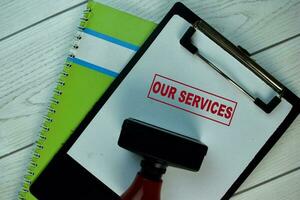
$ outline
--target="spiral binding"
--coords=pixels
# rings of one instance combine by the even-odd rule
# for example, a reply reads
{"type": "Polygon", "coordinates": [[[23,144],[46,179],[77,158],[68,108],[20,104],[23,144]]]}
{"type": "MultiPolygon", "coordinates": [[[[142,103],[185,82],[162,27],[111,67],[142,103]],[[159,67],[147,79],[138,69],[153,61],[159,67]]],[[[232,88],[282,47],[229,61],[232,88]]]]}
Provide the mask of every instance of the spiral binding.
{"type": "MultiPolygon", "coordinates": [[[[53,121],[52,116],[56,113],[55,106],[59,104],[59,100],[61,95],[63,95],[62,88],[66,85],[65,81],[69,75],[69,71],[72,67],[72,65],[67,59],[65,63],[62,71],[61,76],[57,82],[57,85],[53,92],[53,96],[50,101],[47,114],[43,116],[44,120],[40,133],[35,145],[35,148],[32,154],[32,158],[27,169],[22,186],[21,190],[18,194],[18,200],[26,200],[26,195],[29,191],[29,188],[32,182],[31,180],[34,175],[34,169],[38,166],[37,161],[41,156],[39,152],[43,150],[44,148],[43,144],[47,138],[47,134],[50,130],[49,126],[53,121]]],[[[88,7],[83,11],[83,17],[80,18],[80,24],[78,28],[79,29],[75,35],[71,50],[67,58],[75,58],[75,52],[79,47],[79,43],[82,38],[82,32],[85,28],[89,19],[90,14],[92,9],[88,7]]]]}

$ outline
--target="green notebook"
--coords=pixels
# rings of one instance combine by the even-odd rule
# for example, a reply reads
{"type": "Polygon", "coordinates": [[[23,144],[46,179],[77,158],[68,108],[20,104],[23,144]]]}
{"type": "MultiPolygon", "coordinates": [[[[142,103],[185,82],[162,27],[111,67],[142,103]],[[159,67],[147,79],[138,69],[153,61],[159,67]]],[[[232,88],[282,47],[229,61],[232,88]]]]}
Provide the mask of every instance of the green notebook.
{"type": "Polygon", "coordinates": [[[101,4],[89,0],[80,25],[80,30],[76,35],[72,50],[70,55],[67,59],[63,71],[53,95],[53,100],[49,107],[49,111],[45,118],[37,145],[28,169],[22,189],[19,193],[19,199],[24,199],[29,200],[36,199],[29,191],[29,186],[42,171],[53,157],[94,104],[98,100],[114,79],[154,29],[156,24],[101,4]]]}

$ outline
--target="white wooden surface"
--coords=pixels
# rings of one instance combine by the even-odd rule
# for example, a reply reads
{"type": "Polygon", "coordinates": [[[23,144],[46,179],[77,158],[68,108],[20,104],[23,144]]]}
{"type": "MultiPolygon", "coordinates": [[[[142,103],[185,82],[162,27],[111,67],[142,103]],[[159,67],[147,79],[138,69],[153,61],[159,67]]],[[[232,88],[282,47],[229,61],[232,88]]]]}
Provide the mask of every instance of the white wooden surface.
{"type": "MultiPolygon", "coordinates": [[[[32,144],[36,139],[42,120],[41,116],[46,110],[51,93],[71,43],[82,9],[84,9],[83,0],[59,0],[55,1],[37,0],[24,0],[20,1],[2,0],[0,4],[0,157],[0,200],[7,200],[16,199],[16,195],[22,181],[22,177],[31,154],[32,144]]],[[[300,34],[300,1],[284,1],[280,0],[258,1],[250,1],[238,0],[234,1],[222,0],[186,0],[185,3],[204,19],[235,43],[243,46],[256,55],[253,56],[258,62],[299,96],[300,92],[300,34]]],[[[300,147],[300,121],[299,117],[241,187],[233,199],[252,199],[295,200],[300,199],[300,147]]],[[[115,7],[158,22],[175,1],[171,0],[98,0],[115,7]]]]}

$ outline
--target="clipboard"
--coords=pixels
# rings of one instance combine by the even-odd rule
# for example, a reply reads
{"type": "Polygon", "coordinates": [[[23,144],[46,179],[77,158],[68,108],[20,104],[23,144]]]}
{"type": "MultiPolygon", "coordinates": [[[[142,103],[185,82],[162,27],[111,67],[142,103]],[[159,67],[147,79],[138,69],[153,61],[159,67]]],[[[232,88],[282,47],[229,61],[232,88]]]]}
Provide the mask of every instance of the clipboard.
{"type": "Polygon", "coordinates": [[[300,99],[250,58],[248,53],[243,48],[235,46],[181,3],[176,3],[105,93],[99,100],[75,131],[71,137],[32,186],[31,190],[40,200],[53,198],[53,191],[63,192],[68,198],[86,198],[117,199],[122,190],[127,187],[138,168],[139,158],[117,147],[118,132],[121,128],[121,124],[126,117],[134,117],[176,132],[187,134],[191,137],[198,138],[208,146],[209,150],[199,174],[195,174],[173,169],[165,178],[166,185],[173,185],[164,189],[163,199],[229,199],[282,135],[298,115],[300,111],[300,99]],[[247,132],[244,127],[250,128],[255,125],[257,130],[261,129],[261,135],[254,132],[247,132]],[[169,91],[163,95],[162,84],[169,87],[169,91]],[[212,180],[224,181],[224,185],[216,185],[212,180]],[[181,184],[175,184],[179,178],[187,187],[181,184]],[[93,157],[92,152],[100,154],[93,159],[87,157],[93,157]],[[216,60],[210,55],[218,55],[216,60]],[[181,66],[180,71],[173,66],[181,66]],[[206,181],[198,185],[200,179],[206,181]],[[181,192],[176,193],[172,187],[181,192]],[[234,74],[238,70],[238,77],[234,74]],[[212,172],[215,168],[218,173],[212,172]],[[258,121],[264,122],[259,125],[258,121]],[[215,184],[216,188],[210,187],[215,184]],[[263,130],[267,127],[268,131],[263,130]]]}

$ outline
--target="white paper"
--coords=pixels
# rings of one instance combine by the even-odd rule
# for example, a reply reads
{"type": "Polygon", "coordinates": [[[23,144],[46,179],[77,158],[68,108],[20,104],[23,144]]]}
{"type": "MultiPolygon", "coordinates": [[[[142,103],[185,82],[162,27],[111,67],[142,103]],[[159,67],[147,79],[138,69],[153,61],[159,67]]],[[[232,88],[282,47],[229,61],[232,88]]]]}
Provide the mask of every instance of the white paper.
{"type": "MultiPolygon", "coordinates": [[[[179,40],[190,25],[185,20],[178,16],[174,16],[117,89],[67,153],[119,195],[127,189],[139,169],[140,157],[119,147],[117,142],[123,121],[127,118],[135,118],[200,140],[208,146],[208,153],[199,172],[191,172],[180,169],[169,167],[165,176],[162,192],[162,200],[197,200],[201,199],[210,200],[220,199],[239,176],[287,115],[292,106],[284,99],[271,114],[266,114],[250,100],[202,61],[191,54],[179,44],[179,40]],[[236,105],[230,123],[208,113],[208,119],[202,116],[207,114],[202,110],[199,116],[193,113],[200,111],[178,102],[179,95],[168,99],[149,93],[155,74],[169,78],[178,82],[167,82],[180,90],[185,90],[203,95],[207,92],[214,95],[205,97],[215,101],[222,101],[216,97],[221,96],[227,107],[236,105]],[[161,102],[148,97],[153,97],[162,101],[161,102]],[[214,121],[209,118],[216,118],[214,121]],[[191,113],[187,111],[193,109],[191,113]],[[225,123],[219,123],[220,120],[225,123]]],[[[194,42],[205,56],[218,65],[232,77],[236,78],[250,91],[263,99],[269,99],[273,92],[270,88],[226,52],[197,30],[193,38],[194,42]]]]}
{"type": "Polygon", "coordinates": [[[118,73],[123,69],[124,64],[129,61],[136,51],[129,49],[108,41],[103,39],[98,38],[89,34],[82,32],[82,38],[80,42],[80,48],[77,49],[75,55],[77,59],[80,59],[104,68],[112,71],[118,73]]]}

